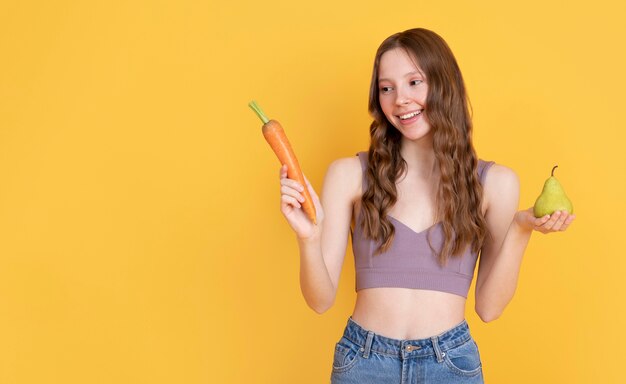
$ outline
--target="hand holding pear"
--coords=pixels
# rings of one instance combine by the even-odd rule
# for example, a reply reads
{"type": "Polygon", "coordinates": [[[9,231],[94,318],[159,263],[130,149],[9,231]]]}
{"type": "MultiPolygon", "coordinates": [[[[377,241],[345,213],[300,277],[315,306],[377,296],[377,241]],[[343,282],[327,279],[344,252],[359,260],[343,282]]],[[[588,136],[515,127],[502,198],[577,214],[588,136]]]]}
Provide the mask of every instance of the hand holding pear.
{"type": "Polygon", "coordinates": [[[538,218],[548,215],[552,215],[556,211],[566,211],[571,215],[573,212],[573,205],[566,195],[564,190],[558,180],[554,176],[554,170],[559,166],[557,165],[552,168],[551,177],[546,180],[542,191],[535,203],[533,209],[534,216],[538,218]]]}

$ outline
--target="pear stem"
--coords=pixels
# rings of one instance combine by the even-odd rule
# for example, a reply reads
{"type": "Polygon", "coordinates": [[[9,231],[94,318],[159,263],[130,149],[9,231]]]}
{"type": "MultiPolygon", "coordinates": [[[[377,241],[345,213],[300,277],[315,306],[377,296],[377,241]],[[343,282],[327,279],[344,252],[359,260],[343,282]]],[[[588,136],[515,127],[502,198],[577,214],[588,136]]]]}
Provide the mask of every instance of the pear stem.
{"type": "Polygon", "coordinates": [[[552,170],[551,173],[552,178],[554,175],[554,171],[558,166],[559,165],[555,165],[552,170]]]}

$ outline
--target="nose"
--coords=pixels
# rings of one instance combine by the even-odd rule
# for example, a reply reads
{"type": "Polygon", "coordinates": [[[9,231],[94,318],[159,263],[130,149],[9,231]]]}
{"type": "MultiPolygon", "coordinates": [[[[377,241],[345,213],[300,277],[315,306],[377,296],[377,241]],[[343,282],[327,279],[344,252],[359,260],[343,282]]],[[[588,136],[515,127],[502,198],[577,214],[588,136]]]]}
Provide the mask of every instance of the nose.
{"type": "Polygon", "coordinates": [[[395,100],[397,105],[400,106],[408,104],[410,100],[408,93],[404,90],[404,87],[398,87],[396,94],[396,100],[395,100]]]}

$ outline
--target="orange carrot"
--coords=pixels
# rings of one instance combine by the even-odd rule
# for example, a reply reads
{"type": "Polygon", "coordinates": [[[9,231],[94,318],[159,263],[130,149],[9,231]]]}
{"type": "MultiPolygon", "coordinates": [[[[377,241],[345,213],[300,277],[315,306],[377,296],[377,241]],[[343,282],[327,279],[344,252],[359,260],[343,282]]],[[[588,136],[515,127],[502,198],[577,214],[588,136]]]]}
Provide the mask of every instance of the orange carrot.
{"type": "Polygon", "coordinates": [[[316,211],[310,194],[302,172],[294,152],[280,123],[275,120],[269,120],[264,114],[258,105],[253,100],[248,104],[257,114],[264,124],[262,128],[263,135],[273,150],[282,165],[286,164],[288,168],[287,173],[288,177],[300,183],[304,188],[303,192],[305,200],[301,205],[303,209],[313,223],[316,224],[316,211]]]}

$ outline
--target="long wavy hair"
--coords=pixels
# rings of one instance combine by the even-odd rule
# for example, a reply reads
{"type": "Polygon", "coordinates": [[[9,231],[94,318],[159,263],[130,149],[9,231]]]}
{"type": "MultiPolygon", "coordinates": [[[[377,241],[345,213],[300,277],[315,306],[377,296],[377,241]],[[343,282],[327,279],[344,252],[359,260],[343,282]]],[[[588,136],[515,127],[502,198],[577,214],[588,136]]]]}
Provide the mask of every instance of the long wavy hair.
{"type": "Polygon", "coordinates": [[[404,49],[424,75],[428,88],[424,112],[433,136],[433,146],[440,174],[436,197],[436,219],[441,222],[444,238],[443,246],[437,252],[430,242],[430,229],[428,233],[429,244],[434,253],[438,253],[439,261],[444,266],[450,256],[460,256],[469,245],[473,252],[478,253],[488,232],[485,219],[481,211],[481,203],[483,192],[477,173],[478,159],[472,143],[472,125],[465,85],[455,57],[446,42],[434,32],[420,28],[397,33],[385,39],[378,49],[375,58],[369,96],[369,113],[374,119],[370,127],[370,145],[368,154],[367,187],[362,196],[362,226],[366,236],[381,243],[375,254],[386,252],[393,242],[395,230],[387,215],[398,198],[396,182],[407,170],[407,164],[400,154],[402,134],[387,120],[380,106],[378,76],[381,57],[385,52],[397,48],[404,49]]]}

